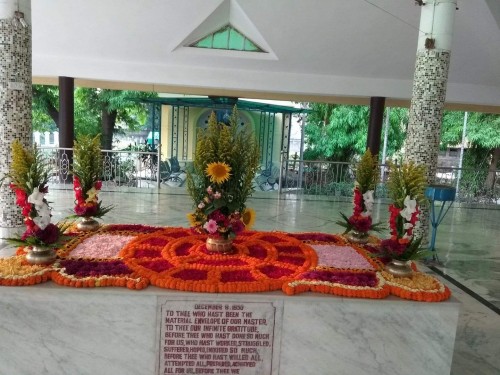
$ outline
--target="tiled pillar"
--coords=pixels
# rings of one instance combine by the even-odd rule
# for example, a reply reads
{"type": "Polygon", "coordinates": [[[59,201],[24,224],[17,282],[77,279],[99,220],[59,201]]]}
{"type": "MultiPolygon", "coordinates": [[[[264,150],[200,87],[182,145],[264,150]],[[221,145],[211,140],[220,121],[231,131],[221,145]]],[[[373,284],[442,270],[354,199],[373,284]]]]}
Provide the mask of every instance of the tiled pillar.
{"type": "MultiPolygon", "coordinates": [[[[27,17],[30,12],[30,2],[22,1],[4,1],[0,2],[0,136],[0,178],[8,173],[11,160],[11,144],[16,138],[25,146],[31,145],[32,132],[31,117],[32,89],[31,49],[31,28],[28,17],[23,18],[21,23],[18,18],[14,19],[14,12],[19,8],[27,17]]],[[[0,188],[0,227],[14,227],[22,224],[21,210],[15,205],[15,196],[8,187],[8,183],[4,183],[0,188]]],[[[21,12],[16,14],[21,17],[21,12]]]]}
{"type": "MultiPolygon", "coordinates": [[[[426,0],[422,8],[420,28],[423,32],[419,39],[414,76],[412,97],[409,116],[409,122],[405,146],[405,161],[412,161],[419,165],[425,165],[427,169],[427,180],[430,185],[434,182],[437,165],[442,117],[446,94],[446,89],[450,59],[451,42],[456,4],[456,0],[426,0]]],[[[429,207],[424,207],[420,215],[420,226],[415,230],[416,236],[423,236],[423,243],[428,243],[429,225],[429,207]]]]}

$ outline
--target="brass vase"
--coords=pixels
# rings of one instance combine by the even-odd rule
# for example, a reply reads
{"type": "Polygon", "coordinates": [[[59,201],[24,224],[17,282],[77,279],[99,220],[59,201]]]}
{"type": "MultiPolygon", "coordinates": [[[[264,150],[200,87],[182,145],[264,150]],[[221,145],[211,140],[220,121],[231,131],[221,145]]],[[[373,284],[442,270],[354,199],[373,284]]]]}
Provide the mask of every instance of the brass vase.
{"type": "Polygon", "coordinates": [[[29,264],[35,265],[39,265],[50,264],[54,262],[56,258],[56,251],[52,248],[45,247],[33,246],[26,255],[26,259],[29,264]]]}
{"type": "Polygon", "coordinates": [[[94,218],[90,217],[82,217],[81,221],[77,224],[77,229],[80,231],[88,232],[90,231],[94,231],[98,229],[100,225],[94,218]]]}
{"type": "Polygon", "coordinates": [[[208,252],[222,254],[230,254],[234,252],[232,245],[233,240],[228,238],[211,237],[209,236],[206,241],[206,247],[208,252]]]}
{"type": "Polygon", "coordinates": [[[385,271],[389,273],[395,277],[399,277],[402,278],[407,277],[407,278],[412,276],[413,272],[409,261],[405,261],[393,259],[388,263],[387,263],[385,267],[385,271]]]}
{"type": "Polygon", "coordinates": [[[354,230],[353,230],[347,234],[346,237],[349,241],[354,243],[363,244],[367,243],[369,240],[369,233],[367,232],[362,232],[354,230]]]}

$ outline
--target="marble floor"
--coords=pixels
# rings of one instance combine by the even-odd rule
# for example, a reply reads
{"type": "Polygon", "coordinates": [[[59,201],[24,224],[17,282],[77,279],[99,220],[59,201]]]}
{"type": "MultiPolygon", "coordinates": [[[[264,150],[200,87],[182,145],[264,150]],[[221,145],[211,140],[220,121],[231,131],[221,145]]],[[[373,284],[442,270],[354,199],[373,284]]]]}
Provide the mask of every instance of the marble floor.
{"type": "MultiPolygon", "coordinates": [[[[454,297],[461,302],[462,306],[456,339],[451,375],[487,375],[500,374],[500,242],[497,238],[500,228],[500,210],[452,207],[438,229],[436,247],[441,264],[435,264],[429,269],[422,265],[429,273],[436,272],[451,289],[454,297]]],[[[257,217],[255,229],[261,230],[340,232],[342,228],[334,223],[340,218],[339,211],[350,213],[351,203],[320,199],[297,199],[293,196],[284,196],[280,199],[273,193],[257,194],[248,201],[248,206],[256,209],[257,217]]],[[[141,223],[166,226],[187,226],[186,214],[193,207],[190,199],[182,190],[167,194],[165,188],[159,194],[152,188],[143,192],[102,192],[99,197],[107,204],[112,204],[117,207],[105,216],[105,223],[141,223]]],[[[70,190],[52,190],[47,199],[52,202],[54,222],[68,215],[74,201],[70,190]]],[[[374,221],[387,221],[387,204],[377,203],[374,210],[374,221]]],[[[12,249],[0,241],[0,257],[12,254],[12,249]]],[[[16,230],[1,229],[1,238],[16,230]]]]}

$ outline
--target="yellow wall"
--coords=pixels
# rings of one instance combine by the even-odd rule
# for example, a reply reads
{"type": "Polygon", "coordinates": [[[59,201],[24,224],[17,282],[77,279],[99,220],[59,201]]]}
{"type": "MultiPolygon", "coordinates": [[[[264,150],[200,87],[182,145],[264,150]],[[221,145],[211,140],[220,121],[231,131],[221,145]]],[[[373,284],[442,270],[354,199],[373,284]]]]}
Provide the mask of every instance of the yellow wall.
{"type": "MultiPolygon", "coordinates": [[[[163,104],[162,109],[161,134],[162,156],[162,161],[170,158],[172,150],[172,117],[173,107],[163,104]]],[[[188,135],[187,154],[187,160],[193,160],[196,145],[196,137],[197,125],[200,117],[206,113],[206,108],[191,107],[189,110],[188,135]]],[[[282,135],[282,114],[276,114],[275,119],[274,136],[272,157],[273,165],[278,166],[280,162],[281,143],[282,135]]],[[[180,107],[178,125],[179,123],[178,135],[177,150],[178,160],[183,161],[183,128],[184,112],[183,107],[180,107]]],[[[251,125],[257,138],[260,124],[260,114],[251,112],[241,111],[248,115],[252,123],[251,125]]]]}

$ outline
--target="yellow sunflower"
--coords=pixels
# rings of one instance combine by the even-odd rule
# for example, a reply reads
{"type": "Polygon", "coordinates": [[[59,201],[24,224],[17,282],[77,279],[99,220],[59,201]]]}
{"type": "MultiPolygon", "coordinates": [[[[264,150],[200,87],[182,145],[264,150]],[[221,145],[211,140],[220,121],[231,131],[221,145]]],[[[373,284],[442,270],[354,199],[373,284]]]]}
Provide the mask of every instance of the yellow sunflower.
{"type": "Polygon", "coordinates": [[[196,214],[192,213],[190,213],[186,215],[189,222],[190,227],[196,227],[201,225],[202,223],[199,221],[198,220],[196,214]]]}
{"type": "Polygon", "coordinates": [[[205,172],[210,178],[210,181],[214,183],[220,184],[228,180],[230,176],[231,167],[227,164],[223,162],[215,162],[207,165],[205,172]]]}
{"type": "Polygon", "coordinates": [[[247,229],[251,229],[255,223],[256,217],[256,213],[254,209],[250,208],[245,208],[245,209],[242,214],[242,220],[245,225],[246,230],[247,229]]]}

